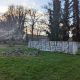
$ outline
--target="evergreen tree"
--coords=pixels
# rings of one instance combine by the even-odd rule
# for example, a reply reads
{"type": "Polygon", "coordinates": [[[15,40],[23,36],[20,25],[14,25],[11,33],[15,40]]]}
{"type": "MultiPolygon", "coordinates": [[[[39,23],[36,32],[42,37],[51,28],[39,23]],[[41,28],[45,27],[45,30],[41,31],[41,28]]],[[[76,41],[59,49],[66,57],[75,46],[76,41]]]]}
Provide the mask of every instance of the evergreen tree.
{"type": "Polygon", "coordinates": [[[63,26],[62,30],[63,28],[63,40],[68,40],[69,38],[68,34],[69,35],[67,32],[69,31],[70,27],[70,20],[69,22],[70,18],[70,1],[69,0],[65,0],[63,12],[63,13],[62,17],[63,16],[62,20],[63,26]]]}
{"type": "Polygon", "coordinates": [[[53,0],[53,7],[52,5],[53,9],[48,9],[49,15],[49,26],[50,32],[47,32],[50,40],[55,41],[61,40],[60,39],[60,32],[59,25],[61,16],[60,11],[61,13],[61,7],[60,0],[53,0]]]}
{"type": "Polygon", "coordinates": [[[58,35],[60,35],[60,31],[59,27],[60,19],[61,18],[60,14],[61,10],[60,12],[61,9],[60,0],[53,0],[53,36],[54,34],[53,40],[60,40],[60,36],[58,35]]]}
{"type": "Polygon", "coordinates": [[[73,40],[80,41],[80,35],[79,30],[80,32],[79,21],[79,1],[77,0],[73,0],[73,24],[76,29],[76,34],[75,32],[76,36],[74,37],[75,39],[73,40]]]}

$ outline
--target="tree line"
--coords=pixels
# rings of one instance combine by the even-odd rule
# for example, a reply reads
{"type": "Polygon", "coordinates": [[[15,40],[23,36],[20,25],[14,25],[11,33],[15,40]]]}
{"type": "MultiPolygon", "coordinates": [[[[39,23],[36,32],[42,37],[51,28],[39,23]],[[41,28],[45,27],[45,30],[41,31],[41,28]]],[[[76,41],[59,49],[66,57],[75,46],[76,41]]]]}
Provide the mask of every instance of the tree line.
{"type": "Polygon", "coordinates": [[[5,20],[1,21],[0,22],[0,27],[10,30],[11,29],[16,29],[14,34],[10,36],[13,36],[11,37],[15,39],[15,37],[18,38],[19,36],[19,39],[23,39],[25,35],[25,37],[26,41],[28,37],[27,36],[29,31],[31,34],[31,39],[32,37],[31,41],[36,33],[37,36],[39,36],[44,29],[43,25],[42,27],[43,23],[42,24],[43,17],[44,15],[39,13],[36,9],[31,9],[25,8],[22,6],[17,6],[11,5],[8,7],[8,11],[3,14],[2,16],[6,17],[5,18],[5,20]]]}
{"type": "Polygon", "coordinates": [[[45,8],[47,11],[49,15],[49,22],[48,27],[49,25],[49,31],[46,31],[46,33],[47,33],[50,40],[54,41],[58,41],[62,40],[65,41],[69,40],[69,31],[72,31],[73,35],[73,41],[80,41],[80,1],[78,0],[53,0],[46,6],[45,7],[45,8]],[[59,25],[62,24],[62,26],[59,25]]]}
{"type": "Polygon", "coordinates": [[[16,28],[15,34],[11,36],[14,37],[16,36],[13,36],[19,34],[17,37],[19,37],[20,34],[21,39],[22,38],[23,38],[25,33],[26,39],[26,40],[28,39],[27,34],[28,30],[27,28],[29,27],[32,38],[33,39],[35,31],[35,30],[37,31],[37,35],[40,35],[41,32],[46,32],[46,33],[48,36],[49,40],[54,41],[68,41],[69,39],[69,32],[70,30],[73,34],[72,40],[75,41],[80,41],[80,1],[78,0],[51,0],[51,1],[48,5],[44,7],[47,12],[44,13],[44,17],[43,14],[39,14],[37,10],[35,9],[27,9],[22,6],[16,6],[12,5],[8,7],[8,11],[2,15],[6,18],[5,21],[0,21],[0,26],[4,26],[5,28],[7,27],[12,28],[16,28]],[[24,28],[26,29],[24,33],[24,28]]]}

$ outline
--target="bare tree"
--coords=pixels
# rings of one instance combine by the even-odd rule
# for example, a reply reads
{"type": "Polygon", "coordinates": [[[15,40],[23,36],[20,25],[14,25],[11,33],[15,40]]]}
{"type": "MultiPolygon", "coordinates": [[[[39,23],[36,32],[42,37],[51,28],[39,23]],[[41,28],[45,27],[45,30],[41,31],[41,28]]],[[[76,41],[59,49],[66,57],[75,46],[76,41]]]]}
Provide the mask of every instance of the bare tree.
{"type": "Polygon", "coordinates": [[[23,39],[24,31],[23,32],[24,29],[25,19],[27,11],[28,10],[25,10],[23,6],[16,6],[10,5],[12,6],[9,6],[8,10],[4,15],[6,19],[7,20],[3,23],[5,23],[4,27],[9,30],[12,30],[13,28],[14,32],[14,34],[9,36],[14,36],[15,38],[19,37],[17,38],[21,37],[19,38],[23,39]],[[14,29],[15,29],[16,30],[14,30],[14,29]]]}
{"type": "Polygon", "coordinates": [[[38,11],[34,9],[32,9],[28,10],[28,11],[26,19],[28,26],[31,27],[32,41],[33,39],[33,38],[35,26],[38,26],[38,22],[39,22],[41,16],[38,12],[38,11]]]}
{"type": "Polygon", "coordinates": [[[17,22],[19,29],[17,29],[21,32],[22,38],[24,34],[24,30],[23,32],[24,28],[24,27],[26,16],[27,12],[24,8],[23,6],[17,6],[16,9],[16,14],[17,22]]]}

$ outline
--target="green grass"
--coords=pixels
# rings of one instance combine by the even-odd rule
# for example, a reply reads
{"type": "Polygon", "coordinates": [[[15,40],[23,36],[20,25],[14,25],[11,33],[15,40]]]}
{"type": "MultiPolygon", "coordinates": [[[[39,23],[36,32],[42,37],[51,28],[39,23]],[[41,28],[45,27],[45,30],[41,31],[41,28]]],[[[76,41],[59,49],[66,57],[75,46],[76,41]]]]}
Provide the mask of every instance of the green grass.
{"type": "MultiPolygon", "coordinates": [[[[35,57],[30,56],[26,57],[0,57],[0,80],[80,80],[80,56],[78,55],[72,55],[64,54],[56,52],[55,53],[51,52],[42,52],[39,56],[35,57]]],[[[26,49],[29,50],[34,50],[32,49],[26,49]]],[[[4,49],[0,49],[1,51],[4,49]]]]}

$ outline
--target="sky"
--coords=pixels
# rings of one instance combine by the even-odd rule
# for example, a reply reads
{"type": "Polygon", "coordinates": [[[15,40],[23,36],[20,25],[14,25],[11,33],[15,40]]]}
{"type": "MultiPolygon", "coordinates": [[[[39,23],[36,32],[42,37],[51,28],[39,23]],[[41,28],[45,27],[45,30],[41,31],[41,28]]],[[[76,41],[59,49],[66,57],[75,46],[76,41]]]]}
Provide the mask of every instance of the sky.
{"type": "Polygon", "coordinates": [[[42,11],[42,6],[46,5],[50,0],[0,0],[0,14],[1,14],[7,11],[8,6],[13,5],[23,5],[25,7],[39,9],[37,10],[42,11]]]}

